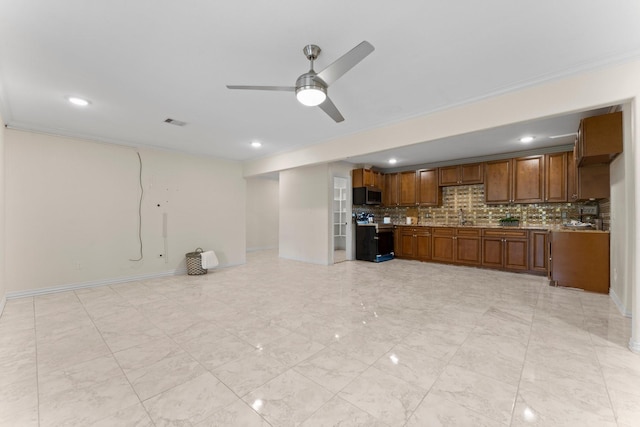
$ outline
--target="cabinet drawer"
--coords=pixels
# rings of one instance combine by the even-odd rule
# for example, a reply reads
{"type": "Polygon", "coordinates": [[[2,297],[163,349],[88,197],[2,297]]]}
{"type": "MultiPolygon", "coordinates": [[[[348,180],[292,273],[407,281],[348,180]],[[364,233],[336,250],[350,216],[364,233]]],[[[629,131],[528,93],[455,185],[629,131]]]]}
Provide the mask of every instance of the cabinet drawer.
{"type": "Polygon", "coordinates": [[[449,228],[437,227],[433,229],[433,235],[436,236],[454,236],[455,232],[455,228],[449,228]]]}
{"type": "Polygon", "coordinates": [[[502,237],[523,238],[527,238],[528,234],[527,230],[518,230],[496,229],[483,229],[483,235],[489,237],[502,237]]]}
{"type": "Polygon", "coordinates": [[[459,236],[470,236],[479,237],[480,235],[480,229],[461,228],[457,228],[457,233],[455,233],[459,236]]]}

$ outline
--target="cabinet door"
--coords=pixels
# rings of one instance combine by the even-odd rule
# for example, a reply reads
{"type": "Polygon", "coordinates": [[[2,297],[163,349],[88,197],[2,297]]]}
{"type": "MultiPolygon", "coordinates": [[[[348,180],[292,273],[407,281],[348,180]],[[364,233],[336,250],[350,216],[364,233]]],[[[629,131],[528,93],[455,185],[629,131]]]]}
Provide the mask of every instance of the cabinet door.
{"type": "Polygon", "coordinates": [[[455,258],[455,254],[454,235],[455,229],[451,228],[434,228],[432,232],[432,250],[431,254],[433,260],[448,262],[454,262],[455,258]]]}
{"type": "Polygon", "coordinates": [[[416,254],[418,259],[422,261],[428,261],[432,259],[431,251],[432,241],[431,233],[429,232],[421,231],[416,234],[416,254]]]}
{"type": "Polygon", "coordinates": [[[568,153],[562,151],[562,153],[545,154],[545,202],[567,202],[567,179],[568,153]]]}
{"type": "Polygon", "coordinates": [[[410,206],[416,204],[416,171],[409,171],[407,172],[401,172],[399,175],[399,183],[400,191],[399,204],[402,206],[410,206]]]}
{"type": "Polygon", "coordinates": [[[503,239],[499,237],[482,237],[482,265],[487,267],[496,268],[502,268],[503,264],[503,239]]]}
{"type": "Polygon", "coordinates": [[[363,169],[363,182],[364,186],[371,187],[375,186],[375,178],[374,173],[372,170],[368,169],[363,169]]]}
{"type": "Polygon", "coordinates": [[[456,257],[455,261],[459,263],[473,265],[479,265],[481,261],[481,255],[480,238],[478,237],[456,236],[455,240],[456,244],[456,257]]]}
{"type": "Polygon", "coordinates": [[[403,256],[401,244],[402,228],[400,228],[396,226],[393,231],[394,235],[394,253],[395,257],[401,257],[403,256]]]}
{"type": "Polygon", "coordinates": [[[548,249],[548,231],[538,231],[534,230],[530,232],[530,251],[531,255],[530,264],[530,269],[533,271],[547,272],[548,268],[548,260],[549,256],[548,249]]]}
{"type": "Polygon", "coordinates": [[[622,112],[616,112],[582,119],[580,124],[578,136],[579,148],[578,166],[582,167],[584,166],[610,162],[617,154],[622,152],[623,148],[623,137],[622,112]]]}
{"type": "Polygon", "coordinates": [[[373,172],[374,183],[374,187],[380,189],[381,191],[384,187],[384,174],[376,171],[377,172],[373,172]]]}
{"type": "Polygon", "coordinates": [[[506,238],[504,241],[504,268],[512,270],[528,270],[528,243],[527,239],[514,239],[506,238]]]}
{"type": "Polygon", "coordinates": [[[418,184],[417,193],[417,204],[425,206],[438,206],[441,200],[440,195],[440,191],[438,183],[437,169],[429,169],[425,170],[419,170],[416,172],[417,186],[418,184]]]}
{"type": "Polygon", "coordinates": [[[577,155],[577,145],[574,145],[574,149],[573,152],[567,152],[567,201],[572,202],[576,201],[578,197],[577,188],[577,168],[575,160],[577,155]]]}
{"type": "Polygon", "coordinates": [[[410,229],[403,229],[401,236],[400,246],[402,255],[403,257],[412,258],[416,257],[414,246],[414,232],[410,229]]]}
{"type": "Polygon", "coordinates": [[[512,202],[511,191],[511,162],[510,158],[505,160],[501,160],[488,162],[485,163],[485,172],[484,176],[485,184],[485,202],[488,204],[504,204],[512,202]]]}
{"type": "Polygon", "coordinates": [[[596,165],[586,166],[577,168],[577,186],[578,200],[599,199],[610,198],[610,183],[609,164],[598,164],[596,165]]]}
{"type": "Polygon", "coordinates": [[[385,174],[384,177],[385,182],[384,186],[383,197],[383,205],[388,206],[398,206],[398,176],[397,172],[392,174],[385,174]]]}
{"type": "Polygon", "coordinates": [[[459,179],[461,184],[480,184],[484,182],[483,175],[484,166],[483,163],[477,163],[475,164],[471,164],[463,165],[459,166],[459,179]]]}
{"type": "Polygon", "coordinates": [[[458,173],[459,169],[458,166],[451,166],[447,167],[439,167],[439,185],[442,186],[459,185],[459,178],[458,173]]]}
{"type": "Polygon", "coordinates": [[[513,159],[513,202],[518,203],[539,203],[544,201],[544,155],[531,156],[518,158],[513,159]]]}

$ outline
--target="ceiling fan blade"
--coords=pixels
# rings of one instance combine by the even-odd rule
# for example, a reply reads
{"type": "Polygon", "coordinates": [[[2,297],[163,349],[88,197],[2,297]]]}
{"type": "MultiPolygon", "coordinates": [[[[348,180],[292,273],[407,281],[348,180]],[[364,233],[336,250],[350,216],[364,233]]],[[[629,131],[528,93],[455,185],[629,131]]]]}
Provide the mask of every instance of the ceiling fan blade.
{"type": "Polygon", "coordinates": [[[364,41],[355,47],[321,71],[315,76],[321,79],[328,85],[330,85],[365,58],[367,56],[376,49],[368,42],[364,41]]]}
{"type": "Polygon", "coordinates": [[[344,118],[339,111],[333,102],[327,97],[324,102],[318,105],[320,108],[336,122],[340,122],[344,121],[344,118]]]}
{"type": "Polygon", "coordinates": [[[294,92],[296,88],[292,86],[259,86],[239,85],[227,85],[226,87],[229,89],[235,89],[254,90],[258,90],[279,91],[285,91],[294,92]]]}

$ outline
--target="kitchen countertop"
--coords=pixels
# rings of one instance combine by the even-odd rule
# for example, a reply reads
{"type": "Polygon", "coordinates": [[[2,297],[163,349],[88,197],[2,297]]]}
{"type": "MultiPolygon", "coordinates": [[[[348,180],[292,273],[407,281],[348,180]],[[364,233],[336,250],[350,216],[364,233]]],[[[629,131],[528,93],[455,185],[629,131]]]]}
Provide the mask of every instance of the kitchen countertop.
{"type": "Polygon", "coordinates": [[[484,229],[529,230],[542,230],[558,232],[584,232],[609,233],[609,231],[597,230],[590,228],[582,229],[568,228],[561,225],[533,225],[511,226],[489,225],[465,225],[445,224],[423,223],[410,225],[406,224],[392,224],[397,227],[437,227],[460,228],[477,228],[484,229]]]}

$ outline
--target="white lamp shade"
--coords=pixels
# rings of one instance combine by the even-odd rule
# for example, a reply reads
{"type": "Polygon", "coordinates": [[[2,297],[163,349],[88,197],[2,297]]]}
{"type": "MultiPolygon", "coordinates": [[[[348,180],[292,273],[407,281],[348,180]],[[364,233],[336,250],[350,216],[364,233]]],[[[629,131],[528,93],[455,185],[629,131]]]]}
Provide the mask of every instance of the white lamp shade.
{"type": "Polygon", "coordinates": [[[307,106],[316,106],[324,102],[326,98],[326,94],[323,90],[316,88],[311,87],[307,88],[303,88],[296,92],[296,96],[299,102],[307,106]]]}

